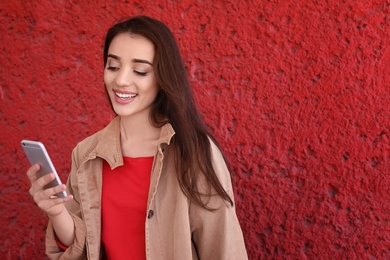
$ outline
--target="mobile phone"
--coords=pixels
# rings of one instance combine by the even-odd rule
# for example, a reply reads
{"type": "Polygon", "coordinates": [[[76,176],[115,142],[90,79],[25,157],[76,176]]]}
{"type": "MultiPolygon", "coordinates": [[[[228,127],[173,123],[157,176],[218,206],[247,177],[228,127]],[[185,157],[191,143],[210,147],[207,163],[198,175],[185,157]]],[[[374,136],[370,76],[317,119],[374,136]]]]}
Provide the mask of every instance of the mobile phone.
{"type": "MultiPolygon", "coordinates": [[[[21,144],[26,155],[31,165],[38,163],[40,165],[40,169],[37,173],[38,178],[51,173],[55,174],[55,179],[43,187],[45,189],[57,186],[62,184],[62,183],[57,173],[47,152],[43,143],[37,141],[25,140],[21,140],[21,144]]],[[[65,190],[61,192],[54,195],[60,198],[64,198],[68,196],[65,190]]]]}

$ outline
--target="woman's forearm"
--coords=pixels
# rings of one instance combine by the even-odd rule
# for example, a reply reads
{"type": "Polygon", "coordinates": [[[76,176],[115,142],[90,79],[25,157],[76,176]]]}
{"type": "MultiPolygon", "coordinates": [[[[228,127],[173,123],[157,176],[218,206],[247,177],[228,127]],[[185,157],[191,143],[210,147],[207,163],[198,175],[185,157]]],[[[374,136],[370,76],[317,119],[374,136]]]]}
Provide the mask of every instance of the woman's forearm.
{"type": "Polygon", "coordinates": [[[74,230],[75,230],[74,226],[74,222],[71,216],[65,207],[63,206],[64,207],[61,213],[55,216],[49,216],[51,222],[54,229],[56,235],[58,239],[61,244],[67,247],[73,244],[75,235],[74,230]]]}

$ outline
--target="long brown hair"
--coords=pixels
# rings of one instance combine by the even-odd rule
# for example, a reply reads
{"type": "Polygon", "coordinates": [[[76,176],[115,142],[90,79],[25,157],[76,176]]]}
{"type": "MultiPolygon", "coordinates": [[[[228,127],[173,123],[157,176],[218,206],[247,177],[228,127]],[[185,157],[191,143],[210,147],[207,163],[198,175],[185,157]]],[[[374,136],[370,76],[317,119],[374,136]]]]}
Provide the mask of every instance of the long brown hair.
{"type": "Polygon", "coordinates": [[[209,132],[202,119],[196,107],[193,96],[187,76],[187,72],[185,68],[175,39],[172,33],[166,25],[159,21],[146,16],[136,16],[118,23],[108,30],[105,41],[104,50],[104,65],[106,65],[109,45],[115,36],[121,33],[129,33],[142,36],[148,39],[154,44],[155,48],[154,69],[157,83],[160,88],[159,93],[153,103],[150,118],[152,122],[155,126],[160,127],[169,121],[175,131],[173,139],[175,150],[175,162],[180,186],[184,194],[192,201],[205,209],[212,210],[204,199],[212,195],[210,188],[212,186],[220,197],[227,202],[233,205],[233,200],[229,196],[222,186],[217,176],[212,164],[212,160],[211,147],[209,138],[219,147],[213,135],[209,132]],[[198,190],[197,182],[200,172],[205,176],[209,186],[209,190],[208,194],[204,194],[198,190]]]}

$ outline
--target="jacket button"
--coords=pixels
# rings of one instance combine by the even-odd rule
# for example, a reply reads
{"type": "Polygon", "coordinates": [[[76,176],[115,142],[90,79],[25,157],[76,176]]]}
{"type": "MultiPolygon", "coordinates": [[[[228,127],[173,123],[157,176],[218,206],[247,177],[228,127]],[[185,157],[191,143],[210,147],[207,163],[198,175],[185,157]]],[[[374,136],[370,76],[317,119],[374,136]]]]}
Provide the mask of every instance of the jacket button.
{"type": "Polygon", "coordinates": [[[150,219],[152,218],[154,214],[153,210],[149,210],[147,218],[150,219]]]}

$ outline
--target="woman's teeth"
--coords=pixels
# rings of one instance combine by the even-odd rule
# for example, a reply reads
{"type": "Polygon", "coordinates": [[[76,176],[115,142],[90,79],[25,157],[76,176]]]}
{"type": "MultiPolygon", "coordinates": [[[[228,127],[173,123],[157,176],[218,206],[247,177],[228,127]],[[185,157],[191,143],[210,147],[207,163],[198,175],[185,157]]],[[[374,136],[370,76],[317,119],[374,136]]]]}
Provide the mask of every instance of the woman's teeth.
{"type": "Polygon", "coordinates": [[[120,98],[125,99],[133,98],[138,94],[130,94],[120,93],[116,92],[115,94],[120,98]]]}

